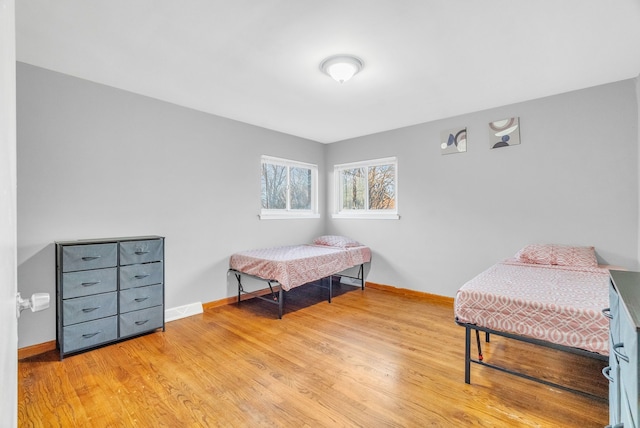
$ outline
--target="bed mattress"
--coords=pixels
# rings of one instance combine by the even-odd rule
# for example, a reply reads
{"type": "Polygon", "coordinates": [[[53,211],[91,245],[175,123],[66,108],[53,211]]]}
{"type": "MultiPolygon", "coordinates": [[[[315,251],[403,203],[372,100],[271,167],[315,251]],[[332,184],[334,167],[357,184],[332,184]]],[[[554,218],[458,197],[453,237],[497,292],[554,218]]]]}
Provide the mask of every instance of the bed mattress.
{"type": "Polygon", "coordinates": [[[457,293],[454,306],[456,321],[542,340],[561,345],[582,349],[608,356],[608,342],[609,322],[601,311],[609,306],[608,299],[609,273],[607,269],[527,264],[510,259],[493,266],[466,283],[457,293]]]}
{"type": "Polygon", "coordinates": [[[275,280],[286,290],[339,273],[349,268],[369,262],[371,258],[371,253],[369,248],[365,246],[343,248],[318,245],[304,244],[303,245],[285,246],[243,251],[233,254],[230,259],[230,268],[240,272],[267,280],[275,280]]]}

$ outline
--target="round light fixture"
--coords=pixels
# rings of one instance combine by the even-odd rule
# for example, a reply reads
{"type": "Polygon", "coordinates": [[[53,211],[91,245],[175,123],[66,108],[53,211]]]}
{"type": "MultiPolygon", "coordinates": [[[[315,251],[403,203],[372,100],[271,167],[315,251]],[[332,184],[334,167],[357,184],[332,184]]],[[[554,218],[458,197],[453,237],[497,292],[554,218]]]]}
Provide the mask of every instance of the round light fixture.
{"type": "Polygon", "coordinates": [[[340,83],[344,83],[350,79],[356,74],[363,69],[364,65],[363,60],[351,55],[334,55],[323,60],[320,65],[320,69],[325,73],[340,83]]]}

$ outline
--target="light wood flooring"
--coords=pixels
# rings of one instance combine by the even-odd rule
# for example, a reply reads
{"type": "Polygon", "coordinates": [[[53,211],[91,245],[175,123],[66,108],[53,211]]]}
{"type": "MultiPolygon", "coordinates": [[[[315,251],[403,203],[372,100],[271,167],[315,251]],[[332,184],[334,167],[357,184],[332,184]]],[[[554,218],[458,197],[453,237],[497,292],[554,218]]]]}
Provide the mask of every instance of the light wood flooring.
{"type": "MultiPolygon", "coordinates": [[[[555,389],[485,367],[472,366],[471,385],[464,384],[464,329],[454,323],[452,304],[370,288],[362,289],[341,285],[330,305],[325,299],[326,290],[306,285],[287,293],[284,318],[278,321],[275,306],[257,299],[207,310],[202,314],[167,323],[165,330],[58,360],[55,350],[19,361],[19,427],[430,427],[602,427],[608,423],[607,402],[555,389]]],[[[603,362],[493,336],[491,343],[485,345],[485,360],[519,367],[537,375],[547,372],[550,378],[607,397],[607,383],[600,372],[603,362]]]]}

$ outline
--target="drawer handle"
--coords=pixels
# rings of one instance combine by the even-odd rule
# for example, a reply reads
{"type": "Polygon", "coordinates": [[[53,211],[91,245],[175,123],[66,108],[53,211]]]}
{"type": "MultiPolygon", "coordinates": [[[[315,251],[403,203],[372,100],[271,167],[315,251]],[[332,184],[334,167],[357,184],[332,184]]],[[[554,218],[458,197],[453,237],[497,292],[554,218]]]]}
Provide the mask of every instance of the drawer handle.
{"type": "Polygon", "coordinates": [[[619,350],[619,348],[624,348],[624,343],[622,342],[618,343],[613,345],[613,350],[616,356],[617,356],[622,360],[628,363],[629,361],[629,357],[626,355],[622,354],[619,350]]]}
{"type": "Polygon", "coordinates": [[[135,253],[136,255],[140,255],[147,254],[150,252],[148,251],[140,250],[136,250],[135,253]]]}
{"type": "Polygon", "coordinates": [[[97,307],[87,308],[82,309],[83,312],[86,313],[87,313],[91,312],[100,308],[100,306],[97,307]]]}
{"type": "Polygon", "coordinates": [[[98,332],[91,333],[87,333],[82,335],[83,338],[91,338],[103,332],[101,331],[96,331],[98,332]]]}
{"type": "Polygon", "coordinates": [[[606,309],[602,309],[602,313],[605,317],[609,319],[613,319],[613,316],[611,314],[611,309],[609,308],[604,308],[606,309]]]}
{"type": "Polygon", "coordinates": [[[96,285],[101,283],[101,281],[95,281],[93,282],[83,282],[81,285],[86,287],[96,285]]]}
{"type": "Polygon", "coordinates": [[[82,260],[87,261],[91,261],[102,257],[99,255],[95,256],[86,256],[82,257],[82,260]]]}
{"type": "Polygon", "coordinates": [[[608,425],[604,427],[606,428],[624,428],[624,424],[623,422],[612,425],[608,425]]]}
{"type": "Polygon", "coordinates": [[[151,275],[149,274],[139,274],[134,276],[136,277],[134,278],[138,279],[142,279],[147,277],[151,275]]]}
{"type": "Polygon", "coordinates": [[[142,325],[148,322],[150,320],[146,319],[148,320],[140,321],[136,321],[135,324],[138,325],[142,325]]]}
{"type": "Polygon", "coordinates": [[[611,366],[607,366],[602,369],[602,373],[605,378],[610,382],[613,383],[614,381],[613,377],[610,376],[611,366]]]}
{"type": "Polygon", "coordinates": [[[150,297],[146,296],[148,297],[142,297],[133,299],[136,301],[134,302],[142,302],[148,299],[150,297]]]}

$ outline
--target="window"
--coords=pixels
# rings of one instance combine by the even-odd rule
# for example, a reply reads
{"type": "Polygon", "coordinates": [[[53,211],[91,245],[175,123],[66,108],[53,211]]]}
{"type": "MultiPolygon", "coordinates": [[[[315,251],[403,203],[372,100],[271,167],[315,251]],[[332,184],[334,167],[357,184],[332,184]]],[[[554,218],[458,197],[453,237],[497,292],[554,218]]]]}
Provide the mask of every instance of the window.
{"type": "Polygon", "coordinates": [[[338,165],[334,167],[335,175],[337,200],[336,204],[337,210],[333,217],[380,218],[399,219],[397,212],[397,157],[360,162],[338,165]]]}
{"type": "Polygon", "coordinates": [[[309,164],[266,156],[262,156],[261,161],[261,210],[260,219],[301,217],[318,218],[317,199],[317,165],[309,164]]]}

